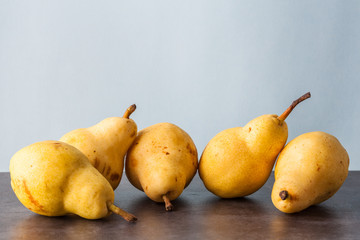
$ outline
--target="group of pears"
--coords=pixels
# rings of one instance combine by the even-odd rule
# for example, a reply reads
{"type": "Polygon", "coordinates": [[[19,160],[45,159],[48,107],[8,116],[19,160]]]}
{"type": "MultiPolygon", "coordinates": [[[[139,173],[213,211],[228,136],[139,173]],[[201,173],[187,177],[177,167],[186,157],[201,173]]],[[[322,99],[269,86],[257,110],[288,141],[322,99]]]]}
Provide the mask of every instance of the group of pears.
{"type": "Polygon", "coordinates": [[[10,160],[11,185],[17,197],[24,206],[36,213],[48,216],[60,216],[68,214],[75,214],[88,219],[97,219],[105,217],[112,213],[116,213],[128,221],[136,221],[136,217],[114,205],[114,191],[120,183],[125,164],[125,172],[131,184],[146,194],[153,201],[164,203],[166,211],[173,210],[172,200],[176,199],[189,184],[198,170],[205,187],[211,192],[222,198],[233,198],[246,196],[255,192],[263,186],[269,177],[276,160],[275,173],[275,181],[271,196],[273,204],[282,212],[290,213],[297,212],[324,201],[331,197],[342,185],[348,175],[349,158],[347,152],[335,137],[323,132],[313,132],[302,134],[285,145],[289,133],[285,120],[298,103],[310,97],[309,92],[293,102],[282,115],[265,115],[255,118],[243,127],[238,127],[225,130],[216,135],[206,146],[199,161],[196,147],[190,136],[182,129],[172,123],[159,123],[146,128],[138,132],[136,123],[128,117],[137,109],[135,105],[130,106],[122,117],[110,117],[89,128],[76,129],[66,134],[57,141],[50,140],[35,143],[19,150],[10,160]]]}

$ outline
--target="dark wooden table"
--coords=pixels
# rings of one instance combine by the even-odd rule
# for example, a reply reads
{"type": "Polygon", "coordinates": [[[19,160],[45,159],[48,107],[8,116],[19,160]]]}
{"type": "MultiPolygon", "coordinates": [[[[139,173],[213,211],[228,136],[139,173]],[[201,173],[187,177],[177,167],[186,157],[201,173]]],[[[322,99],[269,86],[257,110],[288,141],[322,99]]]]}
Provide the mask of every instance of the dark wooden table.
{"type": "Polygon", "coordinates": [[[114,214],[102,220],[87,220],[76,216],[54,217],[44,217],[31,212],[22,206],[11,189],[9,173],[0,173],[0,208],[0,239],[146,239],[360,239],[360,171],[352,171],[341,189],[330,199],[323,203],[296,214],[283,214],[272,205],[270,194],[274,179],[272,175],[264,187],[249,197],[228,200],[218,198],[206,190],[197,175],[194,180],[178,199],[173,202],[176,209],[172,212],[165,212],[163,204],[154,203],[146,197],[144,193],[131,186],[125,175],[116,192],[115,204],[136,215],[139,220],[136,224],[129,223],[114,214]]]}

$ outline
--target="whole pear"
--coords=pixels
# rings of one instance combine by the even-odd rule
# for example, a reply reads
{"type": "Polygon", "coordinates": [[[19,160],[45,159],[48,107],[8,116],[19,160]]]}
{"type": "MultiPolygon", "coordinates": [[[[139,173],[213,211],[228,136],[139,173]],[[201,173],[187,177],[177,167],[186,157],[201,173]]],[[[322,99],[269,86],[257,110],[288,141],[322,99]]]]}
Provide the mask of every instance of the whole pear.
{"type": "Polygon", "coordinates": [[[10,166],[11,186],[21,203],[30,210],[36,213],[47,216],[60,216],[72,213],[88,219],[97,219],[105,217],[112,212],[119,214],[128,221],[135,221],[136,217],[113,205],[114,199],[114,193],[112,188],[108,181],[92,166],[85,155],[73,146],[59,141],[43,141],[25,147],[18,151],[10,160],[10,166]]]}
{"type": "Polygon", "coordinates": [[[269,177],[277,156],[284,146],[287,140],[288,134],[288,129],[285,120],[298,103],[310,97],[309,92],[293,102],[289,108],[280,116],[274,115],[263,115],[252,120],[243,127],[230,128],[219,133],[208,143],[202,154],[199,164],[199,174],[205,186],[209,191],[222,198],[231,198],[247,196],[255,192],[264,185],[269,177]]]}
{"type": "Polygon", "coordinates": [[[183,191],[186,186],[190,183],[196,172],[198,164],[198,158],[196,146],[189,135],[183,130],[174,124],[168,123],[158,123],[140,131],[134,142],[127,153],[125,167],[127,176],[132,185],[145,193],[152,200],[158,202],[165,202],[165,209],[169,211],[173,210],[172,200],[176,199],[183,191]]]}
{"type": "Polygon", "coordinates": [[[136,110],[136,105],[134,104],[127,109],[123,117],[113,117],[107,118],[95,125],[88,128],[83,128],[74,130],[64,135],[60,140],[76,147],[87,156],[90,162],[109,182],[113,188],[115,190],[119,184],[121,179],[124,167],[124,158],[127,151],[136,137],[137,131],[137,126],[135,122],[128,117],[136,110]]]}
{"type": "Polygon", "coordinates": [[[271,196],[273,204],[281,211],[287,213],[292,213],[301,211],[312,205],[318,204],[328,199],[336,193],[342,185],[348,175],[349,157],[346,151],[339,141],[333,136],[327,133],[318,131],[303,134],[290,141],[281,152],[278,158],[275,168],[275,183],[274,183],[271,196]]]}

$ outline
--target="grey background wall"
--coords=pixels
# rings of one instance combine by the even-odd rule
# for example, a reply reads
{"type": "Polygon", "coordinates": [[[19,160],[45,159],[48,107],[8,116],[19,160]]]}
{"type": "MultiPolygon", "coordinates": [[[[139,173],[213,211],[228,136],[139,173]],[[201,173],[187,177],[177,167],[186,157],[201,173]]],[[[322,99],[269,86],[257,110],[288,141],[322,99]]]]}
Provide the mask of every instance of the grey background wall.
{"type": "Polygon", "coordinates": [[[360,170],[359,125],[360,107],[358,94],[360,90],[360,1],[156,1],[5,1],[0,1],[0,171],[7,171],[10,158],[19,149],[34,142],[50,139],[58,139],[69,130],[90,126],[109,116],[121,116],[129,105],[136,103],[138,108],[132,117],[141,129],[159,122],[173,122],[191,134],[200,154],[208,141],[221,130],[232,127],[245,125],[248,121],[262,114],[281,114],[293,100],[309,90],[313,97],[299,105],[288,118],[289,140],[305,132],[321,130],[335,135],[349,152],[352,170],[360,170]]]}

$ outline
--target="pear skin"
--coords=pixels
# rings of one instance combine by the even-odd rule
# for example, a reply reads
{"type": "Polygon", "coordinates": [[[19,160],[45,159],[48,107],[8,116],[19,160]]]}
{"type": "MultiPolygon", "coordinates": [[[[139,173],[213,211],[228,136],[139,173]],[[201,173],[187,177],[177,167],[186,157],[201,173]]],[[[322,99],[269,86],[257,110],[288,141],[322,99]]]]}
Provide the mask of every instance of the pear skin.
{"type": "Polygon", "coordinates": [[[277,156],[284,146],[287,140],[288,134],[288,129],[285,120],[298,103],[310,97],[309,92],[293,102],[290,106],[281,116],[273,115],[263,115],[252,120],[243,127],[230,128],[219,133],[208,143],[202,154],[199,164],[199,174],[205,186],[209,191],[222,198],[231,198],[247,196],[255,192],[263,186],[269,177],[277,156]]]}
{"type": "Polygon", "coordinates": [[[176,199],[183,191],[186,186],[190,183],[196,172],[198,164],[198,160],[197,149],[190,136],[183,130],[174,124],[168,123],[159,123],[146,128],[140,131],[137,137],[127,153],[125,167],[127,176],[131,184],[140,190],[145,192],[148,197],[154,201],[159,202],[164,202],[166,211],[173,210],[172,200],[176,199]]]}
{"type": "Polygon", "coordinates": [[[113,117],[107,118],[95,125],[88,128],[83,128],[74,130],[64,135],[60,140],[74,146],[84,153],[88,158],[90,162],[109,182],[113,188],[115,190],[119,184],[122,177],[124,166],[124,158],[127,151],[137,135],[137,126],[135,122],[128,117],[136,110],[136,105],[131,105],[126,111],[123,117],[113,117]]]}
{"type": "Polygon", "coordinates": [[[24,206],[30,210],[38,214],[48,216],[62,216],[68,214],[75,214],[87,219],[98,219],[108,216],[111,212],[120,213],[121,216],[128,221],[135,221],[136,217],[113,205],[114,199],[114,193],[112,188],[108,181],[92,166],[85,155],[73,146],[59,141],[43,141],[27,146],[20,150],[11,158],[9,167],[11,179],[11,185],[17,197],[24,206]]]}
{"type": "Polygon", "coordinates": [[[309,132],[301,135],[289,142],[279,155],[275,168],[275,181],[271,196],[273,204],[281,211],[287,213],[292,213],[301,211],[312,205],[318,204],[328,199],[336,193],[340,188],[348,175],[349,157],[345,149],[335,137],[325,132],[309,132]]]}

